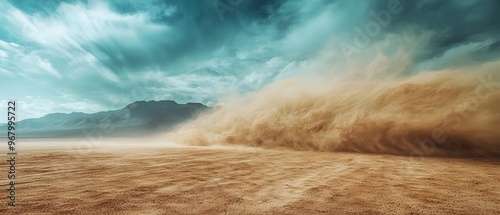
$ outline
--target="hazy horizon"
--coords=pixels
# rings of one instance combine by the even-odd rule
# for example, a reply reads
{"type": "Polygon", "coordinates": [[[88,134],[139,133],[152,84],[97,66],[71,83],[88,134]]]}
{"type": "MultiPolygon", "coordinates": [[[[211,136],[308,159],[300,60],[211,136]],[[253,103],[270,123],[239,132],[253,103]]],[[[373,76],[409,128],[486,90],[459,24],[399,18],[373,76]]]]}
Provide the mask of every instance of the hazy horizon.
{"type": "MultiPolygon", "coordinates": [[[[315,78],[338,79],[346,74],[354,59],[359,68],[374,65],[382,58],[376,56],[395,57],[402,51],[412,53],[403,60],[411,63],[390,68],[383,73],[405,75],[428,71],[449,69],[482,63],[498,59],[499,31],[495,20],[500,19],[498,2],[493,0],[477,1],[452,0],[443,2],[398,0],[392,1],[333,1],[329,2],[297,0],[269,1],[235,1],[231,4],[217,1],[140,1],[65,1],[39,2],[2,0],[0,4],[0,76],[2,77],[0,111],[4,110],[8,99],[19,100],[20,110],[19,115],[22,119],[39,117],[49,113],[94,112],[116,109],[138,100],[174,100],[180,103],[197,102],[211,106],[225,103],[240,95],[256,92],[272,83],[293,78],[315,78]],[[408,46],[408,40],[415,40],[415,46],[408,46]]],[[[367,74],[361,74],[358,78],[365,79],[367,74]]],[[[379,74],[370,74],[375,79],[379,74]]]]}
{"type": "Polygon", "coordinates": [[[500,23],[500,0],[132,0],[0,0],[0,116],[0,137],[4,139],[0,152],[4,154],[4,161],[0,163],[2,199],[0,203],[0,214],[294,214],[500,214],[500,23]]]}

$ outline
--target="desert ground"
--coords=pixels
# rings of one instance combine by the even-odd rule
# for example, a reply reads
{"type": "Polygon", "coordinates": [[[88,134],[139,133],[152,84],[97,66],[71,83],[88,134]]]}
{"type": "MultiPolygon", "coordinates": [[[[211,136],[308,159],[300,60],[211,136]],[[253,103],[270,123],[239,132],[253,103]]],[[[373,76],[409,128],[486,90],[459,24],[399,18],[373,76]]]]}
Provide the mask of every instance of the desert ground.
{"type": "MultiPolygon", "coordinates": [[[[20,140],[17,159],[17,200],[15,208],[7,207],[8,198],[4,197],[0,209],[0,214],[500,214],[500,159],[415,157],[353,153],[334,153],[273,150],[245,147],[193,147],[174,145],[146,139],[105,141],[94,148],[82,148],[82,144],[75,140],[20,140]]],[[[0,184],[6,197],[8,165],[4,160],[0,167],[4,173],[0,184]]],[[[1,152],[6,159],[5,151],[1,152]]]]}

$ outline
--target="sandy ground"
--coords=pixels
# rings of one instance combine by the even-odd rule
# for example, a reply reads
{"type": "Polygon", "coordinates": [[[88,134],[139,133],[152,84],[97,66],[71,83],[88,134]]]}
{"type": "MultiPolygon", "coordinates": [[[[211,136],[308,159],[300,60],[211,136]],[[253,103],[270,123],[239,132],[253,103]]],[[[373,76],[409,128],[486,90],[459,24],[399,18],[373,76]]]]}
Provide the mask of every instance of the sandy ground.
{"type": "MultiPolygon", "coordinates": [[[[75,150],[78,143],[48,140],[22,141],[17,159],[17,201],[15,209],[7,207],[8,198],[3,197],[0,214],[301,214],[500,214],[500,160],[484,159],[433,158],[413,159],[402,156],[284,151],[241,148],[211,147],[207,148],[171,146],[163,144],[152,144],[142,147],[132,144],[127,147],[99,146],[99,149],[75,150]]],[[[2,173],[1,185],[3,196],[7,196],[7,165],[5,161],[0,166],[2,173]]]]}

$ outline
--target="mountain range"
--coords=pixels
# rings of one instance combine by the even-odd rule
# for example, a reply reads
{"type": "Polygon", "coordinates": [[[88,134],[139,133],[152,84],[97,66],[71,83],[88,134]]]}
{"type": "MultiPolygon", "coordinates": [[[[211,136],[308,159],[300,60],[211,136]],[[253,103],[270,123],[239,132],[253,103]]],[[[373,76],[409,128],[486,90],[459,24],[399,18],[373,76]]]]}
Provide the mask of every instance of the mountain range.
{"type": "MultiPolygon", "coordinates": [[[[100,112],[88,114],[89,113],[73,112],[68,114],[64,113],[52,113],[39,118],[27,119],[16,122],[16,135],[19,137],[83,137],[89,135],[118,136],[135,136],[149,134],[161,131],[167,131],[182,123],[194,118],[200,113],[211,108],[199,103],[193,103],[179,104],[174,101],[168,100],[160,101],[139,101],[132,103],[121,109],[100,112]]],[[[0,125],[0,131],[7,131],[7,124],[0,125]]],[[[1,132],[0,136],[5,136],[8,132],[1,132]]]]}

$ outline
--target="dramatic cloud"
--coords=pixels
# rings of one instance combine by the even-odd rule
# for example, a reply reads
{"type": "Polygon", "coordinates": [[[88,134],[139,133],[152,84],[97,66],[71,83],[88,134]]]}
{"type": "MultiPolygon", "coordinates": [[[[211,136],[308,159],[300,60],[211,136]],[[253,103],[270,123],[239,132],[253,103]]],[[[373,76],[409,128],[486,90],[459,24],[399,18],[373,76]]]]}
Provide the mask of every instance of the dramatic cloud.
{"type": "Polygon", "coordinates": [[[216,104],[226,96],[257,91],[272,82],[296,76],[314,76],[326,70],[336,70],[339,74],[352,58],[366,58],[367,66],[378,57],[372,47],[383,46],[383,52],[396,52],[401,48],[398,43],[403,35],[428,45],[416,48],[412,66],[405,69],[409,72],[425,69],[434,70],[456,66],[460,63],[486,61],[498,57],[499,38],[500,2],[493,0],[469,0],[418,1],[402,0],[355,1],[259,0],[210,0],[202,1],[168,0],[129,1],[125,0],[17,1],[0,0],[0,76],[2,81],[1,100],[17,99],[27,107],[24,118],[40,116],[51,112],[94,111],[121,107],[136,100],[171,99],[180,102],[200,102],[211,105],[216,104]],[[305,74],[303,68],[313,68],[305,74]]]}

